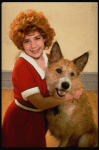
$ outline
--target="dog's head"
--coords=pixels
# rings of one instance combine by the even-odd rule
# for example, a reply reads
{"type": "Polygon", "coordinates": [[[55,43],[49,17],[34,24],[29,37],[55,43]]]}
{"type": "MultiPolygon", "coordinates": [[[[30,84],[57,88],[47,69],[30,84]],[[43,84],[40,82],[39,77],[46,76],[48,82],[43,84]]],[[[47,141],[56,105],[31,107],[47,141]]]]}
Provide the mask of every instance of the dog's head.
{"type": "Polygon", "coordinates": [[[51,94],[53,94],[53,92],[56,92],[57,96],[62,97],[67,93],[65,92],[71,92],[76,90],[82,88],[82,83],[80,82],[79,75],[83,70],[85,66],[86,65],[88,60],[89,54],[88,52],[85,53],[81,56],[77,58],[72,60],[72,61],[65,59],[63,59],[63,56],[60,48],[58,43],[56,42],[55,42],[52,47],[51,51],[49,55],[48,64],[48,66],[46,70],[46,78],[48,89],[51,94]]]}

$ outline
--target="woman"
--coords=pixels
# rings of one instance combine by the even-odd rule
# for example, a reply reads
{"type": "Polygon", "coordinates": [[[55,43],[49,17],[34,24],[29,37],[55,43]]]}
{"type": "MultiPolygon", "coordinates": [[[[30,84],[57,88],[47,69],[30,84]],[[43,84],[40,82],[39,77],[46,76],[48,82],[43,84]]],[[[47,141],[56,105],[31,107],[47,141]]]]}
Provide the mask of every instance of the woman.
{"type": "MultiPolygon", "coordinates": [[[[49,23],[45,16],[41,12],[39,13],[33,10],[28,10],[24,12],[21,12],[14,20],[11,24],[10,27],[9,37],[17,47],[18,49],[22,50],[22,52],[19,58],[16,62],[13,70],[12,77],[13,87],[14,85],[13,91],[15,100],[11,103],[6,112],[5,115],[2,128],[2,145],[5,147],[46,147],[45,132],[45,119],[44,110],[54,107],[64,102],[65,101],[59,99],[55,99],[51,95],[49,98],[49,94],[47,90],[45,76],[45,68],[47,67],[48,55],[46,55],[43,51],[51,46],[55,33],[54,29],[50,27],[49,23]]],[[[73,98],[71,95],[67,95],[65,99],[66,100],[73,98]]],[[[78,97],[81,94],[77,94],[78,97]]]]}

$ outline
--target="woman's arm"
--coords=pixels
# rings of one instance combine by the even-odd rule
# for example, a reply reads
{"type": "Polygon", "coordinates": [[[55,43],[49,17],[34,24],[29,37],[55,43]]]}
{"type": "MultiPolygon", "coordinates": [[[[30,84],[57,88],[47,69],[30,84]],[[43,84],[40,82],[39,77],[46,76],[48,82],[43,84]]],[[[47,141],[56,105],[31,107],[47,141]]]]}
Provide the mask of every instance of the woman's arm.
{"type": "Polygon", "coordinates": [[[35,106],[35,107],[41,110],[43,110],[51,108],[56,106],[59,105],[64,102],[64,98],[59,98],[59,99],[54,97],[54,96],[47,97],[45,98],[39,93],[35,94],[34,94],[26,98],[35,106]]]}
{"type": "Polygon", "coordinates": [[[48,97],[44,98],[40,93],[34,94],[28,97],[27,99],[37,108],[41,110],[43,110],[51,108],[56,106],[62,104],[62,103],[74,98],[77,99],[79,99],[82,94],[82,90],[83,92],[82,88],[81,90],[77,90],[76,93],[75,97],[74,97],[70,94],[66,94],[65,98],[63,97],[64,98],[59,98],[56,96],[55,95],[53,96],[48,97]]]}

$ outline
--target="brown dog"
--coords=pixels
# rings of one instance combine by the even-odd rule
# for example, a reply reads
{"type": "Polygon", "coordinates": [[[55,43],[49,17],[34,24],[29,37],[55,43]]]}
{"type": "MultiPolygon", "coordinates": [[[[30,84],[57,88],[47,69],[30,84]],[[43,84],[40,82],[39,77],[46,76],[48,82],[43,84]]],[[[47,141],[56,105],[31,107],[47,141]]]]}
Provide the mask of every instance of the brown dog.
{"type": "MultiPolygon", "coordinates": [[[[83,94],[81,96],[79,100],[73,99],[74,100],[69,100],[65,102],[58,106],[48,110],[47,113],[46,117],[48,122],[48,127],[52,135],[54,135],[59,141],[60,139],[60,143],[59,147],[67,147],[71,146],[82,147],[94,147],[98,146],[98,121],[97,117],[98,115],[97,92],[93,91],[91,91],[83,90],[83,94]]],[[[48,66],[46,70],[46,77],[48,89],[51,95],[53,95],[58,98],[60,98],[60,100],[64,98],[66,93],[70,93],[74,96],[76,90],[84,88],[79,78],[79,74],[81,73],[84,68],[88,60],[89,55],[88,51],[81,56],[71,61],[66,59],[64,59],[59,46],[57,42],[55,42],[51,50],[49,57],[49,62],[48,66]]]]}

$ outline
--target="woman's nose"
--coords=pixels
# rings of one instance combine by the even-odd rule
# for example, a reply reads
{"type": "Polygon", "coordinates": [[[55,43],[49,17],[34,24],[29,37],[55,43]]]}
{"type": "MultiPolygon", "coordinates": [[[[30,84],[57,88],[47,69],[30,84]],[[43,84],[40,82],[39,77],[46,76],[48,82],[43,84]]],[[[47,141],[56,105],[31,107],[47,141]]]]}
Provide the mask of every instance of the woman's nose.
{"type": "Polygon", "coordinates": [[[31,48],[34,49],[36,48],[37,44],[37,42],[36,41],[32,41],[31,44],[31,48]]]}

